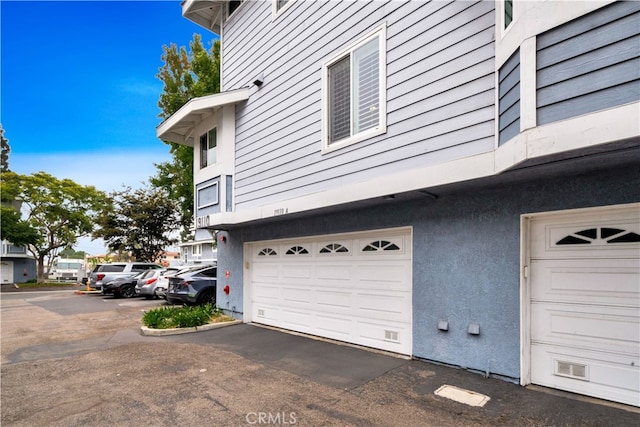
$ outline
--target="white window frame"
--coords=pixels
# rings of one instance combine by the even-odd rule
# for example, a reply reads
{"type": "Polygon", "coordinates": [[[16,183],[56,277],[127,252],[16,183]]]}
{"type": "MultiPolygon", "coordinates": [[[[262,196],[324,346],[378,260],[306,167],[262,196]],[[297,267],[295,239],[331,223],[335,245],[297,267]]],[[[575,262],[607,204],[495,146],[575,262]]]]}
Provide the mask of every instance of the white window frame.
{"type": "MultiPolygon", "coordinates": [[[[323,113],[322,136],[322,152],[327,153],[386,132],[386,37],[386,22],[385,22],[366,35],[331,57],[330,59],[323,64],[322,71],[322,107],[323,113]],[[379,115],[378,126],[353,135],[353,117],[351,120],[351,136],[342,140],[330,143],[329,139],[330,135],[329,129],[330,125],[329,84],[329,68],[347,55],[351,55],[356,50],[376,38],[378,38],[379,68],[379,115]]],[[[349,71],[353,72],[353,66],[351,66],[349,71]]],[[[352,94],[351,99],[355,99],[352,94]]],[[[353,91],[353,84],[351,88],[353,91]]]]}
{"type": "Polygon", "coordinates": [[[236,15],[236,12],[245,4],[247,0],[240,0],[240,4],[237,7],[233,12],[229,13],[229,6],[228,2],[227,2],[224,13],[225,13],[226,17],[225,21],[232,17],[232,16],[236,15]]]}
{"type": "Polygon", "coordinates": [[[202,256],[202,245],[200,244],[194,244],[192,247],[192,256],[196,257],[201,256],[202,256]]]}
{"type": "Polygon", "coordinates": [[[202,134],[198,140],[199,142],[200,170],[216,165],[218,162],[218,136],[217,127],[212,127],[202,134]],[[215,132],[216,138],[216,144],[214,148],[209,148],[210,140],[210,136],[211,132],[215,132]],[[215,161],[209,164],[209,151],[215,150],[215,161]],[[207,148],[203,153],[202,144],[202,137],[206,136],[207,140],[207,148]],[[206,165],[203,166],[203,163],[206,159],[206,165]],[[206,156],[203,160],[203,154],[206,156]]]}
{"type": "Polygon", "coordinates": [[[288,0],[288,2],[283,6],[279,9],[278,10],[277,3],[278,5],[278,0],[272,0],[272,15],[273,19],[274,19],[281,14],[286,10],[293,4],[295,0],[288,0]]]}
{"type": "Polygon", "coordinates": [[[197,209],[205,208],[205,207],[217,205],[219,202],[219,197],[218,182],[214,182],[196,189],[197,193],[196,195],[197,203],[197,209]],[[200,192],[211,187],[216,187],[214,191],[215,197],[214,201],[211,202],[206,204],[200,204],[200,192]]]}

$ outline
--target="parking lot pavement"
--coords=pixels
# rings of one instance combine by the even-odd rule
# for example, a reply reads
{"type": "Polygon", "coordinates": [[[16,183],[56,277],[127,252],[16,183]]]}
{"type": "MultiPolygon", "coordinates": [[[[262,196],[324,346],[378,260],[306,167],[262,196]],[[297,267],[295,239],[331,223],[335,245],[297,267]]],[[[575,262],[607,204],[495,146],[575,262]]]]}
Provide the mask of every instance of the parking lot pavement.
{"type": "Polygon", "coordinates": [[[120,300],[52,295],[47,298],[2,299],[2,425],[29,426],[140,425],[227,426],[277,425],[326,426],[541,426],[622,426],[635,425],[639,418],[638,411],[599,404],[566,395],[556,396],[465,371],[418,361],[399,358],[246,324],[192,334],[162,337],[146,337],[139,334],[139,319],[144,305],[141,300],[120,300]],[[451,385],[491,397],[484,407],[474,407],[434,394],[442,385],[451,385]],[[94,313],[68,307],[70,302],[95,306],[94,313]],[[9,333],[12,348],[5,351],[5,330],[9,333]],[[73,332],[78,327],[93,327],[93,334],[84,329],[73,332]],[[28,319],[29,323],[15,324],[15,319],[28,319]],[[98,327],[107,322],[113,327],[98,327]]]}

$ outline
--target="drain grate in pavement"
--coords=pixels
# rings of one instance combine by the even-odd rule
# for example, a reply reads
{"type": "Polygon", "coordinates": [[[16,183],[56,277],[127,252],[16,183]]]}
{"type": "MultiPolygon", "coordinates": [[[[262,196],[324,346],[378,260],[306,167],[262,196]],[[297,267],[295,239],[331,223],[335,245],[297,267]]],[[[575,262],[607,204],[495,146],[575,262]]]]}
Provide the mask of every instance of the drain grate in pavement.
{"type": "Polygon", "coordinates": [[[490,397],[485,395],[468,390],[449,385],[443,385],[434,392],[436,395],[459,402],[470,406],[483,407],[490,399],[490,397]]]}

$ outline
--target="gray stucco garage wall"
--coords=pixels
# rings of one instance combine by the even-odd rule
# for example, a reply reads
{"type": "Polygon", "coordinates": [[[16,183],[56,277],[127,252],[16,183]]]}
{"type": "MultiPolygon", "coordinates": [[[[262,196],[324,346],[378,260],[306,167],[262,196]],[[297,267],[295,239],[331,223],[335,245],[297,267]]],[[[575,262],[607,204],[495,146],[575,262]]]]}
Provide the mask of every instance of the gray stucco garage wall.
{"type": "Polygon", "coordinates": [[[242,310],[243,242],[365,230],[413,225],[413,353],[415,357],[463,367],[515,380],[519,378],[520,360],[519,304],[520,216],[526,213],[628,203],[640,201],[640,177],[635,166],[610,171],[519,182],[463,193],[444,194],[436,200],[425,199],[398,203],[392,202],[374,207],[348,210],[343,212],[292,220],[284,217],[282,221],[223,232],[228,238],[227,242],[219,245],[219,276],[218,299],[220,308],[242,310]],[[467,334],[468,323],[480,324],[480,336],[467,334]],[[449,332],[438,331],[437,326],[440,319],[449,320],[449,332]],[[229,284],[231,291],[229,297],[221,292],[225,284],[229,284]],[[223,276],[226,269],[232,273],[228,279],[223,276]]]}

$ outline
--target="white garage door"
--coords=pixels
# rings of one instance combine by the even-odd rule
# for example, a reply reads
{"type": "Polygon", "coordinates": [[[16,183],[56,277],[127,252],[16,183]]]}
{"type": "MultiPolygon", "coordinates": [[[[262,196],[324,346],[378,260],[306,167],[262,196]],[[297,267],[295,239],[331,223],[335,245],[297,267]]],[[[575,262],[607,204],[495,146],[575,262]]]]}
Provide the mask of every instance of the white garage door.
{"type": "Polygon", "coordinates": [[[1,262],[0,263],[0,268],[1,268],[0,272],[1,282],[4,283],[13,283],[13,261],[3,261],[1,262]]]}
{"type": "Polygon", "coordinates": [[[531,324],[530,342],[531,382],[542,385],[633,405],[640,407],[640,205],[633,205],[615,209],[597,209],[570,214],[535,217],[531,222],[530,308],[531,324]]]}
{"type": "Polygon", "coordinates": [[[312,237],[289,240],[257,242],[247,245],[245,257],[249,260],[251,321],[310,334],[404,354],[412,354],[412,297],[411,230],[405,228],[385,231],[312,237]]]}

